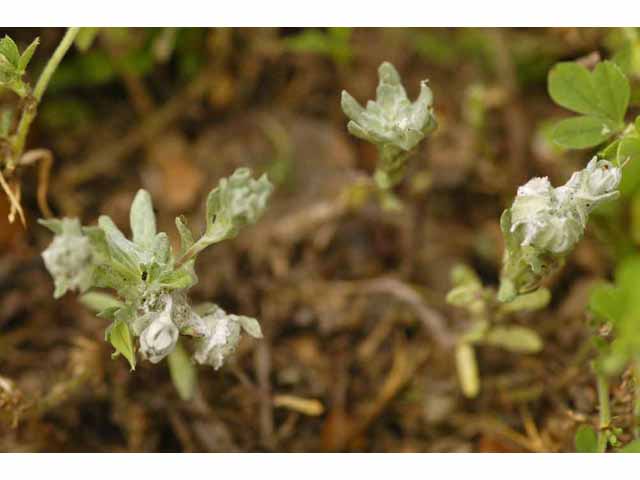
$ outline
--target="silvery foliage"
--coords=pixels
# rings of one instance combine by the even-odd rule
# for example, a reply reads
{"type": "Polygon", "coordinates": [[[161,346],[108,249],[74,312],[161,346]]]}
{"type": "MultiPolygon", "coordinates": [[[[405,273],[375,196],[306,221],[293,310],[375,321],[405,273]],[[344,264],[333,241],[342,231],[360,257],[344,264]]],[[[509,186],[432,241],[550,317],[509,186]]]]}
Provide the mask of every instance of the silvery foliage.
{"type": "Polygon", "coordinates": [[[368,101],[365,109],[347,92],[343,90],[341,101],[342,110],[350,120],[347,126],[350,133],[359,138],[369,141],[378,147],[380,154],[380,161],[375,175],[376,181],[381,188],[388,188],[396,184],[403,178],[409,152],[415,148],[429,132],[433,131],[437,125],[432,106],[433,95],[425,80],[421,82],[420,93],[416,101],[412,103],[408,98],[399,74],[392,64],[385,62],[378,68],[379,82],[376,93],[376,101],[368,101]]]}
{"type": "Polygon", "coordinates": [[[229,178],[222,179],[219,184],[208,196],[205,233],[196,242],[183,217],[175,218],[181,241],[180,251],[174,256],[167,234],[156,230],[156,221],[150,194],[143,189],[138,192],[131,206],[130,217],[132,240],[128,240],[108,216],[100,216],[97,226],[81,227],[78,219],[44,220],[39,221],[56,234],[52,243],[43,254],[45,264],[56,284],[55,298],[70,290],[86,291],[90,288],[113,289],[118,295],[119,301],[104,302],[104,295],[90,294],[85,296],[86,302],[101,310],[99,316],[113,320],[106,334],[118,353],[122,353],[135,368],[135,351],[132,338],[139,337],[139,351],[143,358],[156,364],[174,350],[180,334],[196,338],[198,353],[195,360],[219,368],[227,354],[232,351],[239,338],[239,332],[231,326],[248,324],[247,330],[255,337],[261,336],[259,323],[253,319],[218,313],[216,318],[225,318],[230,337],[224,341],[219,319],[215,322],[207,315],[201,317],[189,304],[187,292],[197,281],[194,265],[197,254],[207,246],[235,236],[241,227],[256,222],[265,211],[273,187],[265,175],[256,180],[252,178],[249,169],[237,169],[229,178]]]}
{"type": "Polygon", "coordinates": [[[196,341],[196,350],[193,358],[199,363],[211,365],[216,369],[221,367],[226,357],[234,352],[239,342],[241,329],[255,338],[262,338],[262,333],[259,324],[254,318],[229,314],[216,305],[208,305],[199,320],[206,333],[196,341]]]}
{"type": "Polygon", "coordinates": [[[81,226],[77,219],[56,220],[42,221],[46,226],[56,233],[53,241],[42,254],[44,262],[54,279],[55,284],[54,297],[59,298],[71,289],[84,292],[91,287],[93,274],[93,257],[91,245],[89,239],[83,234],[81,226]]]}
{"type": "Polygon", "coordinates": [[[608,161],[594,157],[583,170],[574,173],[565,185],[554,188],[547,178],[535,177],[519,188],[512,207],[504,212],[501,219],[501,226],[506,242],[506,246],[501,285],[499,296],[502,301],[511,301],[516,295],[535,289],[544,276],[559,266],[583,235],[591,212],[598,206],[605,202],[616,198],[619,194],[618,189],[622,176],[621,168],[608,161]]]}

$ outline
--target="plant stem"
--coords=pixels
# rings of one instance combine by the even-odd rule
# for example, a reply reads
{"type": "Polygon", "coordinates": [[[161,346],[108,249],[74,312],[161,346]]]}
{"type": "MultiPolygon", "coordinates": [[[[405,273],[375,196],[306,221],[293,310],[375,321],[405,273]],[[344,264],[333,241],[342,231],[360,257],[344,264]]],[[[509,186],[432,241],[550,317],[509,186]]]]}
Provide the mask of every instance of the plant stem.
{"type": "Polygon", "coordinates": [[[38,105],[45,91],[52,76],[56,70],[62,59],[73,43],[79,31],[79,27],[68,28],[64,36],[44,68],[36,84],[31,96],[32,104],[28,105],[23,111],[15,134],[12,141],[12,155],[7,162],[7,169],[10,171],[15,169],[17,163],[23,152],[27,136],[31,125],[36,115],[38,105]]]}
{"type": "Polygon", "coordinates": [[[200,252],[209,246],[231,237],[233,230],[231,226],[227,224],[219,224],[216,222],[210,229],[209,228],[203,237],[202,237],[188,248],[180,257],[175,264],[175,268],[179,268],[195,258],[200,252]]]}
{"type": "Polygon", "coordinates": [[[634,407],[633,412],[634,422],[633,432],[635,440],[640,438],[640,355],[637,355],[634,359],[632,368],[633,372],[634,386],[634,407]]]}
{"type": "Polygon", "coordinates": [[[610,425],[611,417],[609,399],[609,384],[605,375],[599,372],[596,372],[599,405],[600,415],[600,419],[598,437],[598,452],[605,453],[607,446],[607,431],[610,425]]]}

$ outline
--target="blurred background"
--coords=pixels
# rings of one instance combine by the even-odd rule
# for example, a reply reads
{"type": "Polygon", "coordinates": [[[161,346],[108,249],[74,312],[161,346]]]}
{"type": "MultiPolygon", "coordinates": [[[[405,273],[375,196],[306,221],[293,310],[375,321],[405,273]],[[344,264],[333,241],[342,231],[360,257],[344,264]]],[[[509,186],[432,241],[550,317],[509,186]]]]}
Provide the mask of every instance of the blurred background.
{"type": "MultiPolygon", "coordinates": [[[[452,266],[462,262],[472,265],[487,284],[497,284],[502,252],[499,218],[520,184],[533,175],[547,175],[557,185],[587,162],[590,152],[565,152],[549,142],[549,125],[568,113],[553,105],[545,89],[548,69],[561,60],[615,58],[632,79],[632,109],[639,103],[636,29],[385,29],[103,28],[85,53],[72,48],[61,64],[44,97],[26,146],[51,149],[55,159],[49,184],[49,203],[56,216],[76,216],[91,224],[104,212],[127,232],[129,205],[139,187],[151,191],[161,228],[177,241],[173,217],[184,212],[195,230],[203,227],[205,195],[220,179],[242,165],[269,174],[277,189],[265,218],[234,240],[210,248],[200,257],[193,301],[213,301],[230,311],[258,317],[265,333],[263,341],[244,339],[232,361],[218,371],[199,367],[199,389],[193,401],[180,400],[165,365],[141,362],[134,373],[122,358],[110,360],[111,346],[103,341],[105,323],[82,306],[72,294],[54,302],[52,282],[39,255],[52,236],[37,224],[37,169],[25,169],[20,176],[27,226],[8,222],[9,202],[0,195],[0,451],[288,451],[460,452],[571,451],[575,426],[595,416],[596,392],[581,347],[588,337],[584,314],[588,289],[595,279],[610,276],[611,255],[591,229],[564,269],[551,280],[552,304],[542,312],[519,314],[513,321],[534,328],[544,339],[543,353],[519,355],[483,346],[478,352],[483,389],[474,401],[461,396],[451,350],[439,338],[454,338],[468,322],[464,312],[445,304],[452,266]],[[375,97],[378,64],[386,60],[397,66],[411,99],[417,95],[420,80],[430,80],[439,127],[411,158],[408,176],[395,190],[405,207],[399,212],[384,211],[373,198],[347,202],[343,193],[375,170],[376,148],[348,135],[339,95],[344,88],[362,102],[375,97]],[[445,326],[434,336],[433,324],[445,326]]],[[[41,40],[27,75],[32,82],[61,38],[64,29],[1,29],[23,48],[39,36],[41,40]]],[[[16,96],[0,91],[0,108],[15,108],[16,96]]],[[[613,408],[628,395],[624,383],[614,390],[613,408]]]]}

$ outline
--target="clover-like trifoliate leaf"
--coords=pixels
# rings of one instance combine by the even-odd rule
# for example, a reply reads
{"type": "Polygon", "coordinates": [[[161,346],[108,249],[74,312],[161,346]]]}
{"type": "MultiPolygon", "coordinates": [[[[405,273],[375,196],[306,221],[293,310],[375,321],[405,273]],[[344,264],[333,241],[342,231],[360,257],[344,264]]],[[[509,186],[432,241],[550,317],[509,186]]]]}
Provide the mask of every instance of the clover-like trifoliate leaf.
{"type": "Polygon", "coordinates": [[[557,64],[549,73],[548,88],[551,98],[558,104],[583,116],[569,118],[559,122],[552,133],[553,140],[562,147],[578,149],[596,146],[624,128],[624,118],[629,104],[630,94],[630,86],[625,74],[614,62],[605,61],[598,64],[591,73],[586,67],[575,62],[565,62],[557,64]]]}

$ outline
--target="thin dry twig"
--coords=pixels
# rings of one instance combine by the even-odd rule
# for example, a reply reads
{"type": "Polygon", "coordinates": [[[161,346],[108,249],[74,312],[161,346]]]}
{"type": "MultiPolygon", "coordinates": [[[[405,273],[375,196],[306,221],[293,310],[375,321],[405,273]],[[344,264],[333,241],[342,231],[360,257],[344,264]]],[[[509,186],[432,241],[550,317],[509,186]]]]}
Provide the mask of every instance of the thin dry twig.
{"type": "Polygon", "coordinates": [[[6,194],[10,202],[11,207],[10,212],[8,218],[10,223],[14,223],[16,212],[20,218],[22,225],[26,227],[26,222],[23,210],[20,204],[20,185],[16,183],[16,192],[14,193],[11,189],[9,185],[1,171],[0,172],[0,185],[6,194]]]}
{"type": "Polygon", "coordinates": [[[50,150],[46,149],[33,149],[25,153],[20,159],[19,164],[26,166],[39,162],[38,174],[37,197],[37,202],[42,214],[46,218],[52,218],[53,215],[47,200],[48,188],[50,180],[50,173],[53,163],[54,158],[50,150]]]}
{"type": "Polygon", "coordinates": [[[271,368],[271,355],[269,342],[266,336],[258,345],[255,351],[255,366],[258,380],[260,404],[259,405],[259,420],[261,439],[264,445],[268,448],[275,448],[274,426],[273,415],[273,404],[271,398],[271,384],[270,380],[271,368]]]}
{"type": "Polygon", "coordinates": [[[455,337],[446,326],[446,319],[437,311],[428,306],[417,291],[410,285],[398,279],[391,277],[382,277],[375,279],[365,281],[359,284],[363,292],[370,293],[382,293],[389,294],[413,307],[414,310],[423,324],[431,334],[436,342],[441,346],[448,349],[452,348],[455,342],[455,337]]]}

